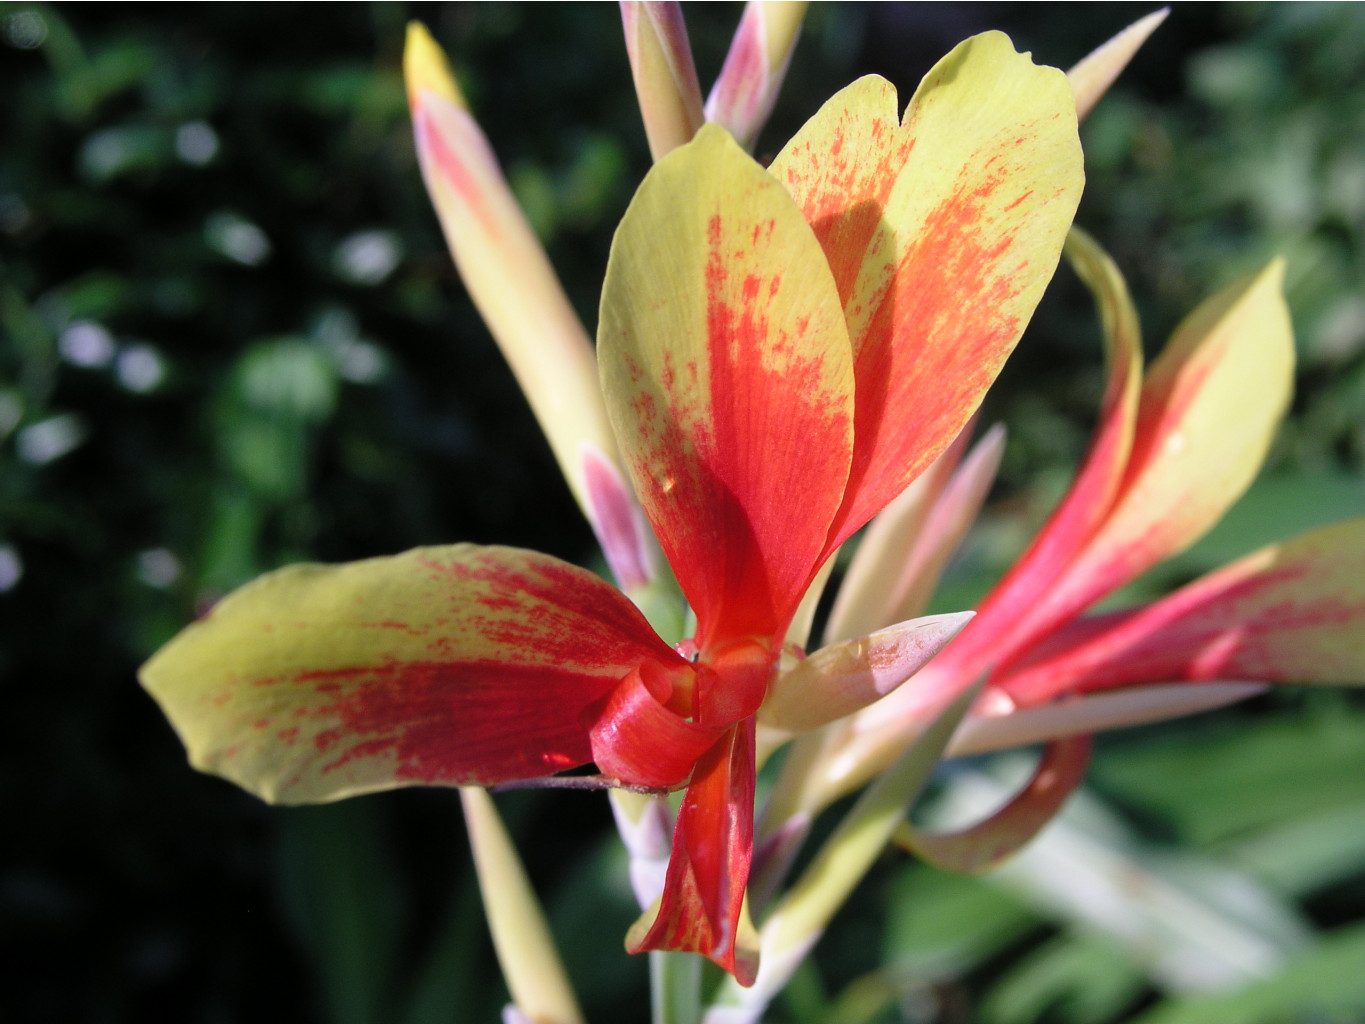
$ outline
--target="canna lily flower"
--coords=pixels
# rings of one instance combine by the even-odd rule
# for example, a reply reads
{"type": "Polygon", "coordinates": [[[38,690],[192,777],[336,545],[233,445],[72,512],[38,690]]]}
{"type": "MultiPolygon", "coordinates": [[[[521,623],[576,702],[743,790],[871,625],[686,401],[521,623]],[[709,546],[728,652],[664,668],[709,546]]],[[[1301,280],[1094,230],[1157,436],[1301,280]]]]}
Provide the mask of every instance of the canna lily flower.
{"type": "MultiPolygon", "coordinates": [[[[1037,742],[1050,743],[1033,781],[1009,807],[980,827],[944,841],[907,830],[903,837],[913,849],[948,866],[979,870],[1015,849],[1047,821],[1082,777],[1089,752],[1087,733],[1187,713],[1248,696],[1277,681],[1365,684],[1365,518],[1323,528],[1255,553],[1144,607],[1097,615],[1084,614],[1091,605],[1198,540],[1243,492],[1257,473],[1290,400],[1294,349],[1279,260],[1211,297],[1183,322],[1144,378],[1137,316],[1117,268],[1093,241],[1074,229],[1067,255],[1096,296],[1104,319],[1110,376],[1097,433],[1070,490],[1020,560],[990,593],[955,643],[903,688],[816,737],[804,737],[797,762],[807,774],[788,783],[772,825],[803,820],[880,770],[921,727],[929,709],[985,678],[983,694],[948,748],[950,756],[1037,742]]],[[[913,576],[896,581],[874,562],[888,540],[880,536],[865,560],[861,551],[831,618],[831,638],[921,604],[959,532],[941,526],[920,531],[924,547],[900,564],[913,576]],[[917,596],[897,605],[896,594],[917,596]]],[[[941,521],[969,521],[988,486],[994,463],[977,455],[965,460],[955,479],[923,501],[941,521]]]]}
{"type": "MultiPolygon", "coordinates": [[[[604,284],[597,347],[603,398],[623,467],[697,621],[695,636],[671,648],[625,595],[587,571],[532,551],[456,544],[335,567],[295,566],[270,574],[230,595],[149,661],[141,676],[183,738],[193,763],[272,801],[308,803],[404,785],[485,785],[540,780],[592,763],[599,774],[566,783],[684,791],[662,897],[627,939],[630,948],[700,951],[747,984],[757,969],[742,928],[753,837],[756,719],[774,681],[788,628],[814,578],[837,547],[909,484],[962,430],[1018,338],[1053,272],[1083,181],[1071,90],[1061,72],[1035,66],[997,32],[965,41],[927,75],[901,120],[892,86],[869,77],[835,95],[765,171],[715,124],[659,161],[644,180],[617,232],[604,284]]],[[[803,676],[809,728],[848,712],[848,675],[887,672],[864,702],[906,678],[962,624],[913,624],[864,641],[851,669],[837,658],[803,676]]]]}

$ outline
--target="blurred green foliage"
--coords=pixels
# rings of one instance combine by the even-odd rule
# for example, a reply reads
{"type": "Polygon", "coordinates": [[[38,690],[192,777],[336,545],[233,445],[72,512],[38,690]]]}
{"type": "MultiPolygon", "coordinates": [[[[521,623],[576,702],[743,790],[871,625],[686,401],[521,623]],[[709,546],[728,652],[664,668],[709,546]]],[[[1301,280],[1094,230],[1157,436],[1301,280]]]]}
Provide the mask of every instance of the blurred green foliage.
{"type": "MultiPolygon", "coordinates": [[[[585,560],[592,542],[507,371],[460,288],[419,185],[398,64],[405,20],[420,16],[445,46],[515,188],[589,326],[612,229],[648,163],[613,5],[82,6],[5,3],[0,12],[0,604],[0,676],[7,726],[1,766],[0,934],[6,962],[0,1019],[19,1021],[495,1021],[503,1001],[451,793],[402,793],[323,808],[275,810],[187,768],[171,730],[133,681],[136,664],[217,594],[290,559],[343,560],[455,539],[523,545],[585,560]]],[[[1158,968],[1145,939],[1106,930],[1046,892],[1024,861],[993,879],[957,879],[888,856],[772,1015],[795,1022],[1351,1021],[1364,1019],[1365,717],[1351,695],[1280,693],[1217,716],[1106,739],[1092,777],[1090,818],[1064,823],[1063,840],[1166,888],[1206,936],[1228,927],[1262,953],[1226,994],[1205,994],[1158,968]]],[[[1296,411],[1272,457],[1272,470],[1219,529],[1144,587],[1167,586],[1270,539],[1365,510],[1365,8],[1313,3],[1182,5],[1084,127],[1090,183],[1080,219],[1120,260],[1144,315],[1150,351],[1205,293],[1276,252],[1286,253],[1302,365],[1296,411]]],[[[1101,390],[1097,323],[1078,284],[1063,270],[986,410],[1013,431],[997,507],[953,573],[948,600],[969,601],[1016,552],[1080,458],[1101,390]]],[[[907,97],[923,70],[967,33],[999,26],[1043,61],[1066,66],[1143,12],[1142,5],[848,5],[816,6],[763,150],[772,151],[830,93],[864,71],[887,75],[907,97]]],[[[569,968],[594,1020],[645,1020],[645,965],[619,951],[633,909],[605,802],[590,795],[521,793],[500,799],[563,940],[569,968]]],[[[739,8],[696,4],[687,13],[703,82],[716,74],[739,8]]],[[[969,779],[965,769],[944,774],[945,794],[969,779]]]]}

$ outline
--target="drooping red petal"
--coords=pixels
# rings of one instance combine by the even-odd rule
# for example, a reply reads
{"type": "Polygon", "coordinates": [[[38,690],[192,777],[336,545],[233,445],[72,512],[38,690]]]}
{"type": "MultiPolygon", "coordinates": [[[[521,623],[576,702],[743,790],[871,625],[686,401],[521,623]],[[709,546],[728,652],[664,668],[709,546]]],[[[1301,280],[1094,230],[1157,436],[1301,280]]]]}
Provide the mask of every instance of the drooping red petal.
{"type": "Polygon", "coordinates": [[[752,854],[755,776],[754,757],[754,725],[752,719],[732,727],[698,762],[678,816],[663,897],[652,922],[641,921],[626,939],[631,952],[650,950],[691,951],[707,956],[746,986],[753,983],[757,970],[757,955],[740,941],[743,903],[752,854]]]}
{"type": "Polygon", "coordinates": [[[1036,704],[1061,694],[1156,682],[1207,679],[1235,679],[1248,681],[1365,684],[1365,518],[1315,530],[1257,552],[1200,579],[1145,608],[1080,621],[1058,632],[1001,680],[992,682],[1022,704],[1036,704]]]}
{"type": "Polygon", "coordinates": [[[984,872],[999,865],[1033,839],[1052,819],[1083,779],[1090,760],[1092,742],[1089,736],[1072,736],[1052,742],[1045,749],[1031,778],[1024,788],[993,814],[976,824],[951,833],[932,833],[907,825],[897,832],[895,841],[922,859],[944,870],[965,873],[984,872]]]}
{"type": "Polygon", "coordinates": [[[927,74],[900,122],[894,88],[878,78],[863,79],[839,93],[803,128],[772,164],[772,172],[790,189],[821,241],[844,303],[854,350],[857,385],[856,447],[846,498],[829,540],[830,551],[900,493],[960,432],[1014,346],[1055,267],[1079,198],[1083,175],[1072,93],[1062,72],[1036,66],[997,32],[964,41],[927,74]]]}
{"type": "Polygon", "coordinates": [[[403,785],[489,784],[547,776],[591,760],[588,712],[631,671],[646,665],[661,680],[687,685],[693,669],[657,637],[626,597],[587,571],[535,552],[457,544],[339,566],[297,565],[265,576],[223,599],[205,618],[187,628],[144,667],[141,679],[171,719],[197,767],[222,775],[268,800],[291,803],[320,801],[403,785]]]}
{"type": "Polygon", "coordinates": [[[706,125],[694,140],[657,163],[642,184],[617,231],[603,291],[598,351],[609,414],[636,491],[698,620],[697,638],[705,660],[711,647],[747,637],[779,638],[819,564],[829,522],[842,497],[852,446],[852,360],[838,296],[818,243],[790,196],[719,128],[706,125]]]}

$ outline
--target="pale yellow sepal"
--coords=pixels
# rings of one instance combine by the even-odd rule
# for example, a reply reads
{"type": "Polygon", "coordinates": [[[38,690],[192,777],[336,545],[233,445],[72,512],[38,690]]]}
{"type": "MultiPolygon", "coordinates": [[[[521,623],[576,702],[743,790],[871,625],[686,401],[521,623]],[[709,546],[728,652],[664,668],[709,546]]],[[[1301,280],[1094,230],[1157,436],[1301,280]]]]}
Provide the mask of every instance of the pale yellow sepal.
{"type": "Polygon", "coordinates": [[[1075,93],[1078,119],[1084,119],[1148,38],[1169,14],[1169,8],[1163,8],[1135,22],[1081,60],[1066,73],[1075,93]]]}
{"type": "Polygon", "coordinates": [[[556,949],[543,912],[534,893],[516,851],[486,790],[462,787],[461,797],[481,893],[499,963],[515,1006],[533,1024],[582,1024],[584,1020],[556,949]]]}
{"type": "Polygon", "coordinates": [[[422,92],[428,92],[467,108],[467,103],[455,80],[446,55],[421,22],[413,21],[408,23],[403,60],[404,75],[410,108],[415,106],[422,92]]]}
{"type": "Polygon", "coordinates": [[[545,252],[518,205],[479,126],[467,110],[428,91],[420,96],[414,115],[422,172],[452,255],[470,295],[512,369],[578,502],[593,522],[584,469],[584,451],[587,446],[615,461],[616,447],[600,393],[593,345],[561,286],[545,252]]]}
{"type": "Polygon", "coordinates": [[[944,754],[948,757],[965,757],[993,751],[1036,744],[1068,736],[1088,734],[1158,722],[1216,709],[1259,695],[1268,688],[1263,682],[1201,681],[1194,683],[1169,683],[1097,693],[1053,703],[994,714],[972,714],[964,720],[944,754]]]}
{"type": "Polygon", "coordinates": [[[652,155],[655,161],[690,140],[705,120],[699,83],[679,5],[651,0],[629,0],[621,5],[622,22],[638,100],[652,155]]]}
{"type": "Polygon", "coordinates": [[[772,684],[759,714],[759,723],[792,736],[812,730],[857,711],[895,690],[958,634],[974,616],[973,611],[923,617],[881,629],[865,637],[825,646],[780,674],[772,684]]]}

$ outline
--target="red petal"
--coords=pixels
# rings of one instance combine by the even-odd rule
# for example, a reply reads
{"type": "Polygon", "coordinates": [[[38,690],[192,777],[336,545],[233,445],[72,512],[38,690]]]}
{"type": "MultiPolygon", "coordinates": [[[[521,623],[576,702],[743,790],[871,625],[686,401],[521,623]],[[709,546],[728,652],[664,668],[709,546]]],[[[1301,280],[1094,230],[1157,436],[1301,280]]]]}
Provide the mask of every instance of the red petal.
{"type": "Polygon", "coordinates": [[[978,617],[949,654],[967,675],[977,675],[988,662],[1004,662],[1055,622],[1055,617],[1039,622],[1029,614],[1095,533],[1112,508],[1129,460],[1138,413],[1142,370],[1141,338],[1136,315],[1117,265],[1086,235],[1073,229],[1066,251],[1070,262],[1095,295],[1104,327],[1108,380],[1096,430],[1085,460],[1065,497],[1014,567],[992,590],[978,610],[978,617]]]}
{"type": "Polygon", "coordinates": [[[724,727],[709,727],[687,720],[687,715],[669,707],[669,700],[675,698],[675,675],[650,662],[633,672],[612,690],[590,733],[594,762],[604,775],[630,784],[658,788],[672,788],[686,781],[699,757],[714,744],[724,727]]]}
{"type": "Polygon", "coordinates": [[[662,902],[646,935],[627,938],[630,951],[659,950],[698,952],[733,974],[742,985],[751,985],[757,973],[757,958],[737,946],[742,912],[752,853],[755,776],[754,753],[754,727],[752,719],[733,727],[700,759],[678,816],[662,902]]]}

